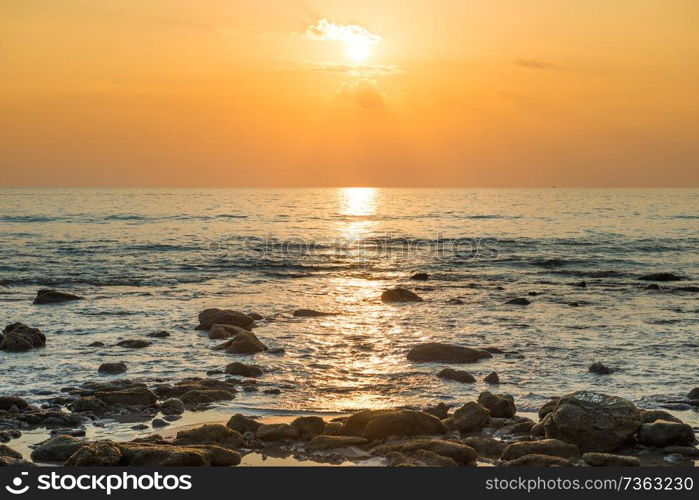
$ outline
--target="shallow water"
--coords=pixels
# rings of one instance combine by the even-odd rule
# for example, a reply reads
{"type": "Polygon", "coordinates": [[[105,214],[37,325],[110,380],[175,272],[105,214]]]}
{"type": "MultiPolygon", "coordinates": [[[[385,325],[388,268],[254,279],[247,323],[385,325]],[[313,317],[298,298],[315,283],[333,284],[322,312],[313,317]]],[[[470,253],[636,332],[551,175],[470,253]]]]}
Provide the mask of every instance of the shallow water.
{"type": "MultiPolygon", "coordinates": [[[[283,389],[280,395],[241,392],[221,408],[261,414],[343,410],[470,400],[487,387],[480,379],[496,370],[503,382],[497,390],[513,394],[522,410],[534,410],[548,397],[584,388],[628,397],[644,407],[657,407],[661,402],[682,397],[697,384],[699,349],[697,293],[674,290],[681,286],[696,286],[699,275],[699,190],[228,189],[187,190],[117,189],[4,189],[0,191],[0,300],[5,323],[20,321],[42,329],[48,338],[47,348],[19,354],[0,353],[0,393],[14,392],[40,401],[38,393],[97,379],[97,366],[106,361],[127,361],[129,378],[176,380],[222,368],[232,360],[253,361],[269,370],[259,381],[283,389]],[[285,347],[286,353],[237,357],[209,350],[217,343],[195,329],[197,312],[207,307],[224,307],[256,312],[268,317],[254,331],[270,347],[285,347]],[[459,384],[434,377],[441,365],[409,363],[404,355],[413,344],[428,341],[452,342],[474,347],[495,346],[520,353],[462,366],[478,377],[477,384],[459,384]],[[165,329],[173,335],[143,350],[86,347],[97,340],[110,344],[165,329]],[[87,300],[57,305],[32,306],[37,289],[50,286],[84,295],[87,300]],[[379,299],[381,291],[398,283],[415,289],[425,303],[386,306],[379,299]],[[689,281],[661,283],[661,291],[646,290],[642,274],[667,271],[687,276],[689,281]],[[292,318],[292,311],[301,307],[341,313],[323,318],[292,318]],[[594,360],[621,370],[610,376],[592,375],[586,370],[594,360]],[[504,301],[538,291],[527,307],[504,305],[504,301]],[[409,281],[410,274],[421,270],[430,274],[429,282],[409,281]],[[572,286],[583,279],[587,288],[572,286]],[[447,304],[456,297],[464,304],[447,304]]],[[[697,412],[688,410],[679,416],[697,423],[697,412]]]]}

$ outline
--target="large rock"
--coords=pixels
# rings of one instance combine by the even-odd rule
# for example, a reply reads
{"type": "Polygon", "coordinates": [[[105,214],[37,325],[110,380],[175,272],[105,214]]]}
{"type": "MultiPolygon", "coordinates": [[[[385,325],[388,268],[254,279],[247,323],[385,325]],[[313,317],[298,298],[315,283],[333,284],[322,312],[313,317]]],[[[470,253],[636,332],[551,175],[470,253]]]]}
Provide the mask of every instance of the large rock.
{"type": "Polygon", "coordinates": [[[699,387],[695,387],[687,394],[687,398],[690,400],[699,400],[699,387]]]}
{"type": "Polygon", "coordinates": [[[241,455],[236,451],[213,445],[176,446],[172,444],[139,442],[116,443],[122,455],[122,461],[123,465],[156,467],[167,466],[234,466],[240,463],[241,455]]]}
{"type": "Polygon", "coordinates": [[[588,368],[588,372],[603,375],[613,374],[615,370],[607,366],[600,362],[595,362],[588,368]]]}
{"type": "Polygon", "coordinates": [[[104,363],[100,365],[98,369],[98,373],[105,374],[109,374],[111,375],[125,373],[127,370],[127,365],[123,362],[117,362],[113,363],[104,363]]]}
{"type": "Polygon", "coordinates": [[[322,434],[314,437],[307,445],[307,449],[313,451],[320,451],[355,446],[362,446],[368,444],[368,440],[364,438],[355,436],[346,436],[326,435],[322,434]]]}
{"type": "Polygon", "coordinates": [[[191,390],[179,396],[179,399],[186,405],[195,405],[212,403],[218,401],[234,399],[235,396],[233,392],[227,390],[213,389],[205,389],[203,390],[191,390]]]}
{"type": "Polygon", "coordinates": [[[452,458],[458,465],[471,465],[475,464],[477,452],[471,447],[458,442],[438,439],[413,439],[407,441],[385,444],[378,447],[373,450],[374,455],[385,455],[391,452],[397,452],[405,454],[410,454],[418,450],[425,450],[441,456],[452,458]]]}
{"type": "Polygon", "coordinates": [[[249,417],[247,417],[241,414],[234,414],[229,420],[226,425],[227,427],[236,431],[242,434],[249,432],[255,433],[263,424],[249,417]]]}
{"type": "Polygon", "coordinates": [[[683,423],[682,420],[674,416],[668,412],[663,410],[646,410],[640,409],[641,414],[643,423],[652,423],[658,420],[663,420],[671,422],[683,423]]]}
{"type": "Polygon", "coordinates": [[[443,379],[455,381],[463,383],[475,383],[476,381],[475,377],[467,371],[460,370],[456,370],[451,368],[445,368],[440,371],[437,375],[438,377],[443,379]]]}
{"type": "Polygon", "coordinates": [[[0,410],[10,410],[13,406],[20,410],[28,408],[29,405],[26,400],[18,396],[11,395],[9,396],[0,396],[0,410]]]}
{"type": "Polygon", "coordinates": [[[638,278],[639,280],[650,281],[658,281],[662,282],[673,281],[679,281],[683,279],[683,277],[667,272],[662,272],[660,273],[654,273],[642,276],[638,278]]]}
{"type": "Polygon", "coordinates": [[[172,398],[165,401],[160,404],[160,411],[165,415],[179,415],[184,413],[185,409],[184,405],[182,401],[176,398],[172,398]]]}
{"type": "Polygon", "coordinates": [[[359,436],[372,440],[385,438],[389,436],[440,435],[448,432],[445,424],[435,416],[420,411],[404,410],[367,410],[352,415],[343,423],[343,434],[359,436]]]}
{"type": "Polygon", "coordinates": [[[594,452],[586,452],[582,457],[585,463],[590,466],[608,466],[617,467],[640,466],[640,462],[639,457],[618,455],[606,453],[594,452]]]}
{"type": "Polygon", "coordinates": [[[196,428],[178,432],[173,442],[177,445],[216,445],[224,448],[237,449],[244,445],[245,441],[239,432],[221,424],[207,424],[196,428]]]}
{"type": "Polygon", "coordinates": [[[463,443],[475,449],[478,455],[490,458],[500,458],[506,445],[506,443],[495,438],[482,436],[470,436],[463,439],[463,443]]]}
{"type": "Polygon", "coordinates": [[[121,452],[118,446],[111,441],[106,440],[86,444],[82,446],[70,456],[64,464],[66,466],[118,466],[122,458],[121,452]]]}
{"type": "Polygon", "coordinates": [[[144,387],[134,387],[129,389],[114,391],[99,391],[95,393],[95,397],[108,405],[118,405],[149,406],[156,404],[157,399],[156,395],[151,391],[144,387]]]}
{"type": "Polygon", "coordinates": [[[58,462],[63,463],[80,448],[85,444],[85,441],[68,435],[57,435],[49,439],[38,444],[31,453],[31,459],[35,462],[58,462]]]}
{"type": "Polygon", "coordinates": [[[566,467],[575,465],[572,462],[564,458],[552,456],[536,454],[531,454],[520,457],[516,459],[502,462],[500,465],[510,467],[522,466],[533,467],[566,467]]]}
{"type": "Polygon", "coordinates": [[[396,288],[390,289],[383,292],[381,296],[381,300],[385,303],[416,302],[421,302],[424,300],[413,292],[403,288],[397,287],[396,288]]]}
{"type": "Polygon", "coordinates": [[[52,304],[65,302],[79,300],[83,299],[84,297],[69,293],[51,289],[43,289],[38,291],[33,303],[34,304],[52,304]]]}
{"type": "Polygon", "coordinates": [[[504,460],[511,460],[519,458],[523,456],[533,454],[562,457],[563,458],[576,457],[580,457],[580,449],[574,444],[556,439],[542,439],[544,440],[514,442],[507,445],[504,450],[501,458],[504,460]]]}
{"type": "Polygon", "coordinates": [[[259,366],[255,365],[244,364],[239,362],[233,362],[226,366],[224,372],[225,374],[241,376],[246,377],[258,377],[262,375],[263,371],[259,366]]]}
{"type": "Polygon", "coordinates": [[[661,420],[658,420],[652,423],[646,423],[641,426],[639,433],[639,441],[643,444],[655,447],[663,447],[673,445],[692,445],[695,441],[695,435],[692,426],[688,424],[661,420]]]}
{"type": "Polygon", "coordinates": [[[215,324],[208,330],[208,338],[211,339],[218,340],[232,338],[242,333],[248,334],[250,332],[242,327],[231,325],[219,324],[215,324]]]}
{"type": "Polygon", "coordinates": [[[269,349],[251,332],[247,332],[243,333],[240,333],[226,342],[215,347],[214,350],[223,350],[227,353],[232,354],[252,354],[265,351],[269,349]]]}
{"type": "Polygon", "coordinates": [[[29,327],[22,323],[13,323],[8,325],[3,329],[3,333],[0,337],[0,350],[12,352],[21,352],[45,346],[46,342],[46,336],[38,329],[29,327]]]}
{"type": "Polygon", "coordinates": [[[494,394],[488,391],[484,391],[479,395],[478,402],[483,406],[489,410],[491,417],[500,418],[510,418],[514,416],[516,412],[516,407],[514,402],[514,398],[510,395],[502,395],[494,394]]]}
{"type": "Polygon", "coordinates": [[[452,417],[453,424],[455,429],[461,432],[474,432],[479,431],[487,426],[490,421],[490,414],[489,410],[480,404],[475,402],[468,402],[460,408],[455,411],[452,417]]]}
{"type": "Polygon", "coordinates": [[[477,362],[481,359],[491,358],[493,355],[483,350],[442,343],[424,343],[414,347],[407,353],[407,359],[416,362],[439,362],[460,364],[477,362]]]}
{"type": "Polygon", "coordinates": [[[256,436],[259,439],[263,441],[276,441],[295,440],[299,439],[299,432],[288,424],[281,423],[283,424],[263,424],[257,429],[256,436]]]}
{"type": "Polygon", "coordinates": [[[236,326],[249,330],[251,329],[254,322],[253,318],[241,312],[227,309],[210,308],[198,313],[199,324],[196,329],[208,330],[215,324],[229,325],[236,326]]]}
{"type": "Polygon", "coordinates": [[[325,427],[325,422],[321,417],[315,416],[303,416],[297,418],[290,424],[292,428],[296,429],[302,439],[307,440],[324,433],[325,427]]]}
{"type": "Polygon", "coordinates": [[[98,399],[93,396],[83,396],[85,397],[80,397],[75,400],[68,405],[69,409],[74,412],[89,412],[99,414],[103,412],[107,408],[107,404],[101,400],[98,399]]]}
{"type": "Polygon", "coordinates": [[[562,397],[558,402],[554,410],[547,415],[543,422],[546,437],[562,440],[576,444],[582,452],[593,451],[607,452],[615,450],[629,440],[641,427],[642,418],[641,414],[634,404],[624,398],[585,391],[579,391],[562,397]]]}

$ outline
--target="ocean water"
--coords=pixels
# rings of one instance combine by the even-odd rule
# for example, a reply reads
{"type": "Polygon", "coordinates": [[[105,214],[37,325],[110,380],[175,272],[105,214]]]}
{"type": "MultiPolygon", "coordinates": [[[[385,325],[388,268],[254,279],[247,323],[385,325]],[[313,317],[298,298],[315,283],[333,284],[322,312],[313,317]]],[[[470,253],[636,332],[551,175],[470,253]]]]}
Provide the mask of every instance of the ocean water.
{"type": "MultiPolygon", "coordinates": [[[[534,410],[550,397],[585,388],[629,398],[648,409],[682,396],[699,383],[698,294],[676,288],[699,285],[699,190],[616,190],[382,189],[350,188],[346,189],[0,189],[0,310],[5,323],[20,321],[41,329],[47,336],[47,347],[22,354],[0,352],[0,393],[17,393],[39,402],[42,393],[100,378],[96,369],[102,362],[125,361],[129,368],[123,377],[173,381],[218,369],[235,360],[260,364],[267,372],[260,380],[261,387],[281,387],[280,395],[241,392],[219,407],[249,413],[337,412],[350,409],[466,402],[488,387],[481,378],[497,370],[503,383],[495,391],[513,394],[521,410],[534,410]],[[210,350],[218,342],[195,330],[198,311],[208,307],[232,308],[265,316],[254,331],[269,347],[284,347],[285,353],[236,356],[210,350]],[[434,376],[444,365],[409,363],[405,353],[415,344],[429,341],[450,342],[472,347],[497,346],[512,353],[462,367],[477,376],[475,385],[444,381],[434,376]],[[168,330],[172,336],[139,350],[87,347],[96,340],[111,344],[123,339],[141,338],[155,330],[168,330]],[[38,288],[54,287],[85,296],[86,300],[58,305],[31,305],[38,288]],[[420,304],[391,305],[380,302],[381,291],[397,285],[407,286],[426,300],[420,304]],[[659,292],[637,277],[652,272],[672,272],[685,276],[687,281],[662,283],[659,292]],[[294,318],[291,313],[300,307],[339,313],[324,318],[294,318]],[[590,374],[587,367],[596,360],[619,370],[609,377],[590,374]],[[524,307],[504,304],[514,297],[529,297],[531,305],[524,307]],[[410,281],[413,272],[429,272],[429,281],[410,281]],[[573,286],[584,279],[587,288],[573,286]]],[[[687,409],[683,418],[696,422],[697,413],[687,409]]]]}

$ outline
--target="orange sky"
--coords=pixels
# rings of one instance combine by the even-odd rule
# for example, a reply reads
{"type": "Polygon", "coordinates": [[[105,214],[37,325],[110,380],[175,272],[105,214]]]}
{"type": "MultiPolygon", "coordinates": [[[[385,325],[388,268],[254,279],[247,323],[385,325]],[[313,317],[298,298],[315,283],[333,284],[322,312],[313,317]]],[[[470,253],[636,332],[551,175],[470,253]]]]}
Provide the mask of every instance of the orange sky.
{"type": "Polygon", "coordinates": [[[694,0],[591,0],[587,1],[441,0],[362,1],[358,0],[292,1],[176,0],[0,0],[0,186],[699,186],[699,3],[694,0]],[[370,56],[362,64],[349,58],[344,42],[308,34],[321,18],[340,27],[357,25],[373,36],[370,56]]]}

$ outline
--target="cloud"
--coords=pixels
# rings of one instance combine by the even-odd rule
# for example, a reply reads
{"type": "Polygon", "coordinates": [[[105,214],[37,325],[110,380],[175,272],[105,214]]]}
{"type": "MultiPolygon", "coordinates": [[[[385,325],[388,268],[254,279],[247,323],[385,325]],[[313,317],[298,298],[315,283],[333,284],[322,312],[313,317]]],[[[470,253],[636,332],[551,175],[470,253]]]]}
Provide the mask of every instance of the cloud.
{"type": "Polygon", "coordinates": [[[351,82],[346,82],[339,89],[338,94],[341,100],[350,104],[366,109],[378,109],[383,107],[384,103],[383,97],[379,91],[376,81],[369,79],[364,78],[351,82]]]}
{"type": "Polygon", "coordinates": [[[540,60],[532,59],[518,59],[514,61],[513,60],[513,64],[523,67],[533,69],[549,70],[562,69],[562,67],[555,63],[540,60]]]}
{"type": "Polygon", "coordinates": [[[315,40],[335,41],[347,43],[358,40],[364,41],[370,45],[374,45],[378,43],[382,40],[381,36],[370,32],[363,27],[358,25],[341,25],[329,22],[327,19],[319,19],[316,24],[308,27],[305,32],[305,37],[315,40]]]}
{"type": "Polygon", "coordinates": [[[288,66],[284,69],[294,70],[316,72],[341,73],[348,74],[349,76],[366,78],[378,76],[387,76],[401,74],[405,71],[394,65],[360,65],[329,62],[306,61],[299,65],[288,66]]]}

